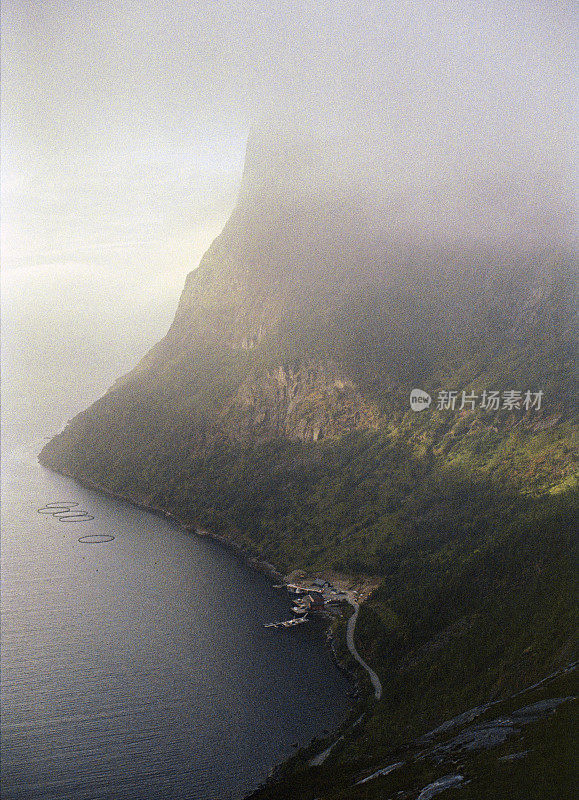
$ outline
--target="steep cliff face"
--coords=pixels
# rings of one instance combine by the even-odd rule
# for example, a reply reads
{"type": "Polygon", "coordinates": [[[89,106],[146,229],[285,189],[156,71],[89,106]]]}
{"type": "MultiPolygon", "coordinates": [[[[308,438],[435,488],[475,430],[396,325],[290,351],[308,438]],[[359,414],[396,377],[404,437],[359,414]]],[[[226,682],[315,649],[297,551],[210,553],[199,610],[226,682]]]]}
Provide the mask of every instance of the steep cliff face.
{"type": "Polygon", "coordinates": [[[352,380],[345,376],[336,363],[330,361],[305,361],[294,367],[280,365],[275,371],[267,371],[260,376],[253,376],[242,383],[233,398],[227,402],[222,414],[222,420],[225,428],[233,439],[244,442],[261,442],[281,437],[294,441],[315,442],[330,437],[334,437],[360,429],[369,429],[377,426],[379,414],[376,408],[364,398],[352,380]]]}
{"type": "MultiPolygon", "coordinates": [[[[122,449],[124,425],[132,418],[131,448],[139,446],[149,462],[156,459],[150,441],[135,442],[139,416],[178,437],[181,431],[203,452],[223,438],[246,444],[280,439],[316,443],[358,430],[372,430],[400,405],[398,401],[416,384],[438,386],[445,380],[467,384],[481,375],[518,379],[520,372],[509,368],[519,357],[508,353],[513,341],[544,355],[548,335],[558,344],[569,340],[571,314],[567,255],[554,246],[539,248],[517,239],[510,242],[458,241],[440,233],[437,239],[426,238],[419,218],[406,215],[402,224],[393,187],[369,191],[368,155],[339,150],[340,140],[300,142],[294,134],[267,131],[251,135],[238,204],[223,231],[186,281],[173,323],[165,338],[91,410],[79,416],[58,439],[59,458],[66,458],[67,441],[78,443],[100,424],[122,449]]],[[[535,382],[542,380],[546,360],[529,377],[535,382]]],[[[42,456],[57,465],[50,443],[42,456]]],[[[459,218],[461,209],[449,206],[444,212],[459,218]]]]}
{"type": "Polygon", "coordinates": [[[237,205],[222,232],[207,251],[198,268],[188,276],[170,335],[187,340],[188,346],[200,340],[233,348],[253,349],[283,316],[331,307],[352,286],[367,283],[377,263],[383,270],[391,244],[363,223],[368,210],[365,198],[347,199],[348,184],[343,187],[335,174],[336,164],[330,161],[322,146],[297,144],[288,140],[274,141],[270,136],[253,132],[248,143],[246,161],[237,205]]]}
{"type": "MultiPolygon", "coordinates": [[[[571,602],[571,546],[576,510],[577,429],[573,377],[575,362],[572,262],[559,247],[528,248],[517,241],[493,246],[476,243],[403,241],[393,233],[392,217],[401,215],[391,203],[369,214],[364,197],[311,183],[309,161],[251,150],[237,209],[185,286],[173,324],[167,334],[126,377],[43,448],[41,463],[215,533],[280,568],[369,575],[377,589],[360,611],[364,657],[381,676],[385,692],[382,702],[364,708],[364,726],[345,729],[326,766],[310,769],[300,756],[280,783],[264,789],[263,798],[342,798],[356,791],[378,798],[381,779],[357,789],[362,777],[383,767],[392,744],[424,733],[449,717],[532,684],[567,662],[574,623],[571,602]],[[461,407],[460,397],[507,391],[541,392],[541,409],[461,407]],[[451,391],[458,400],[455,407],[410,411],[408,394],[416,386],[431,394],[451,391]]],[[[390,795],[417,784],[413,769],[406,785],[393,786],[390,795]]]]}
{"type": "Polygon", "coordinates": [[[236,240],[235,231],[229,231],[241,224],[236,215],[205,255],[198,269],[188,275],[170,334],[183,335],[190,345],[198,341],[242,349],[251,349],[261,342],[267,330],[272,328],[283,314],[284,302],[279,281],[273,281],[252,263],[251,254],[236,240]]]}

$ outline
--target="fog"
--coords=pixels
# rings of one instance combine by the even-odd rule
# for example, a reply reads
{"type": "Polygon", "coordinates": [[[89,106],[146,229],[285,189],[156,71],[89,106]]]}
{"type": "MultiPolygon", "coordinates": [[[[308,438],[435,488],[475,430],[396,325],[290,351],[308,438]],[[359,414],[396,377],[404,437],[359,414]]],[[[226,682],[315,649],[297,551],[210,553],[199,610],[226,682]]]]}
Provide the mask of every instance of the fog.
{"type": "Polygon", "coordinates": [[[127,369],[167,330],[186,274],[194,267],[235,206],[249,130],[251,152],[257,154],[241,192],[305,204],[355,202],[368,225],[393,238],[472,240],[568,245],[572,238],[574,188],[571,163],[573,56],[576,29],[571,2],[348,2],[145,2],[6,0],[3,4],[3,385],[7,423],[22,436],[28,427],[49,434],[127,369]]]}

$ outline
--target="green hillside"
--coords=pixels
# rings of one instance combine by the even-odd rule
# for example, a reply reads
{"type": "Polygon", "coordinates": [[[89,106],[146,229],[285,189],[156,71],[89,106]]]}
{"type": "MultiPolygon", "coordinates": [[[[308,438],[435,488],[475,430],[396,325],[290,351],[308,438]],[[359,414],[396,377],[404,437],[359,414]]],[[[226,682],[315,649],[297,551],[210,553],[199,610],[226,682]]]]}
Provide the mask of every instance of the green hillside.
{"type": "MultiPolygon", "coordinates": [[[[331,571],[375,578],[379,586],[362,608],[356,632],[358,649],[381,677],[385,692],[379,703],[362,698],[351,719],[365,713],[361,724],[344,728],[344,738],[322,767],[310,768],[308,758],[323,746],[319,742],[290,762],[278,783],[255,795],[260,798],[344,798],[415,797],[419,782],[436,775],[433,765],[352,788],[355,779],[388,761],[430,729],[474,706],[506,698],[570,663],[576,622],[573,601],[574,532],[577,515],[577,430],[574,403],[574,354],[570,270],[561,267],[545,288],[525,305],[522,277],[507,303],[505,286],[465,288],[451,298],[442,290],[376,286],[345,298],[338,305],[287,314],[253,349],[233,349],[220,342],[194,341],[175,330],[129,375],[43,448],[41,463],[98,487],[166,511],[191,525],[209,529],[285,572],[301,568],[309,574],[331,571]],[[520,408],[481,408],[483,393],[511,391],[521,392],[520,408]],[[433,405],[421,412],[410,411],[409,394],[415,386],[432,394],[433,405]],[[437,409],[439,392],[457,392],[455,408],[437,409]],[[525,392],[541,393],[539,407],[524,408],[525,392]],[[477,399],[461,409],[462,393],[477,399]]],[[[556,752],[563,761],[564,710],[549,718],[549,734],[535,721],[531,753],[556,752]]],[[[474,776],[465,797],[499,797],[488,789],[501,771],[482,756],[468,765],[474,776]]],[[[553,798],[552,788],[529,796],[553,798]]],[[[561,788],[570,777],[560,772],[561,788]]]]}

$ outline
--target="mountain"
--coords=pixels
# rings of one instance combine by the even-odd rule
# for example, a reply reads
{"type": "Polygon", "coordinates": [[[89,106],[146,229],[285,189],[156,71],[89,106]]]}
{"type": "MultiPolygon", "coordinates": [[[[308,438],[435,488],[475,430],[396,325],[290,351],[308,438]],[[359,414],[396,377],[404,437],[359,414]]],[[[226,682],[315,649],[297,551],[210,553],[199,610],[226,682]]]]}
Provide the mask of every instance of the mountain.
{"type": "MultiPolygon", "coordinates": [[[[44,447],[40,462],[95,487],[169,513],[193,527],[207,530],[287,574],[292,570],[373,586],[356,625],[357,648],[380,675],[385,690],[379,703],[363,693],[325,764],[312,768],[308,759],[324,742],[296,756],[257,797],[312,798],[412,797],[421,780],[438,779],[454,757],[426,760],[419,774],[397,773],[353,785],[387,763],[416,758],[420,737],[452,717],[496,701],[507,705],[514,695],[553,673],[567,689],[574,625],[572,553],[576,513],[575,264],[564,239],[495,233],[499,214],[494,194],[483,208],[493,235],[483,236],[473,221],[477,194],[458,195],[442,216],[451,230],[432,237],[411,194],[380,197],[354,183],[355,167],[336,171],[330,149],[271,146],[271,140],[253,136],[237,209],[196,270],[189,275],[171,329],[137,366],[44,447]],[[430,394],[431,405],[418,413],[408,401],[413,388],[430,394]],[[455,236],[463,201],[470,222],[455,236]]],[[[553,786],[567,787],[568,773],[527,795],[496,760],[483,767],[472,758],[463,764],[470,797],[487,797],[495,779],[509,797],[553,797],[553,786]]],[[[524,762],[535,775],[546,753],[562,752],[566,704],[554,704],[550,715],[535,717],[524,762]]],[[[338,656],[347,662],[342,620],[334,623],[338,656]]]]}

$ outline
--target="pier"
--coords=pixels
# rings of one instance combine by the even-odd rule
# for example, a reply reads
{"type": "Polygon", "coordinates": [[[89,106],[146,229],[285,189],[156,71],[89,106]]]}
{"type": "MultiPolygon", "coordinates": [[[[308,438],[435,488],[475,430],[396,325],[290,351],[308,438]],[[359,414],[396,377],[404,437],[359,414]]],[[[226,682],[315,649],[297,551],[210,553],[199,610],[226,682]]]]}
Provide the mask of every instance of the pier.
{"type": "Polygon", "coordinates": [[[287,628],[294,627],[297,625],[303,624],[308,621],[306,617],[297,617],[285,621],[266,623],[263,627],[270,628],[287,628]]]}

